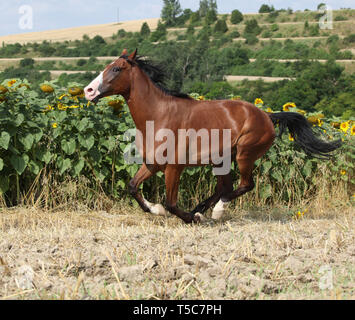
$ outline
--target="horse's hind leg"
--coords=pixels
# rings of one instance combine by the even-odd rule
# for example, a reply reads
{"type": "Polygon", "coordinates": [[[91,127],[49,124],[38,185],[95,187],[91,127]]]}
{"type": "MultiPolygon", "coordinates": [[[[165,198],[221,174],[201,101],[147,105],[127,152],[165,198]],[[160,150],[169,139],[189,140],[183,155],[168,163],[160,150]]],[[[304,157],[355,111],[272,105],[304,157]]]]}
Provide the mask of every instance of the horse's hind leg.
{"type": "Polygon", "coordinates": [[[214,208],[212,214],[212,219],[219,219],[223,214],[227,203],[244,194],[252,190],[255,185],[253,180],[252,173],[254,166],[256,160],[264,155],[273,143],[274,137],[273,132],[266,132],[263,136],[259,138],[255,137],[245,136],[241,139],[237,147],[237,155],[236,159],[240,173],[240,183],[238,187],[235,191],[224,192],[221,196],[220,200],[214,208]],[[258,143],[255,143],[257,139],[258,143]]]}
{"type": "Polygon", "coordinates": [[[241,177],[240,183],[238,187],[235,191],[231,191],[225,192],[221,195],[220,200],[214,208],[212,214],[212,218],[216,220],[221,218],[224,213],[226,207],[229,202],[251,190],[254,188],[254,182],[252,177],[252,173],[254,165],[254,159],[238,159],[237,157],[237,161],[241,177]]]}
{"type": "Polygon", "coordinates": [[[150,212],[157,215],[165,215],[166,213],[164,208],[159,204],[153,204],[143,198],[143,196],[138,191],[140,184],[149,178],[157,172],[156,168],[152,166],[148,166],[145,164],[143,164],[136,174],[134,178],[129,182],[129,191],[130,193],[138,203],[142,209],[146,212],[150,212]]]}
{"type": "Polygon", "coordinates": [[[196,206],[196,208],[191,212],[194,213],[203,213],[216,204],[220,199],[222,194],[231,192],[233,189],[233,185],[231,177],[229,173],[228,175],[222,176],[217,176],[217,184],[215,189],[215,193],[210,197],[196,206]]]}

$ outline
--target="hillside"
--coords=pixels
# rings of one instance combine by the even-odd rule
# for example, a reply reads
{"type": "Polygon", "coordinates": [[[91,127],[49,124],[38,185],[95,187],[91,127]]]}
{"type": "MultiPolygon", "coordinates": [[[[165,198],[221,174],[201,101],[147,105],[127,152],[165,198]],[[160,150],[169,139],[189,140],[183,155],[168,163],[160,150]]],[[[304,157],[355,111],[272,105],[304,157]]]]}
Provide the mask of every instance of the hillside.
{"type": "Polygon", "coordinates": [[[129,32],[135,32],[139,31],[143,22],[147,22],[151,29],[155,29],[159,19],[155,17],[154,19],[136,20],[98,25],[86,26],[79,27],[45,31],[41,32],[32,32],[21,34],[17,34],[5,36],[0,36],[0,43],[11,44],[18,43],[23,44],[32,42],[53,41],[51,42],[72,41],[81,39],[85,34],[92,38],[99,35],[105,38],[110,37],[119,29],[123,29],[129,32]]]}

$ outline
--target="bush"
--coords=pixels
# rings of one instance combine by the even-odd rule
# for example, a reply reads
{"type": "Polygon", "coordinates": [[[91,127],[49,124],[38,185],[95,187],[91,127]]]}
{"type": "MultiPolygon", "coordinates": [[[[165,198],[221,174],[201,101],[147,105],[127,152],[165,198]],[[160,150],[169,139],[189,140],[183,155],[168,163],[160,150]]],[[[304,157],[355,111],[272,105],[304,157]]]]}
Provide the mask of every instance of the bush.
{"type": "Polygon", "coordinates": [[[87,60],[83,59],[79,59],[77,62],[77,66],[80,67],[81,67],[87,64],[87,60]]]}
{"type": "Polygon", "coordinates": [[[215,25],[214,30],[215,33],[226,33],[228,30],[228,28],[225,20],[218,20],[215,25]]]}
{"type": "Polygon", "coordinates": [[[35,60],[31,58],[24,58],[26,59],[22,59],[20,62],[20,67],[23,68],[29,67],[33,67],[35,63],[35,60]]]}
{"type": "Polygon", "coordinates": [[[144,22],[141,27],[140,34],[141,36],[145,38],[149,36],[151,32],[148,24],[146,23],[148,22],[144,22]]]}
{"type": "Polygon", "coordinates": [[[245,22],[245,26],[244,33],[247,34],[251,34],[255,36],[260,34],[261,33],[261,29],[256,19],[252,19],[245,22]]]}
{"type": "Polygon", "coordinates": [[[337,15],[334,19],[334,21],[344,21],[348,20],[348,18],[344,16],[340,15],[337,15]]]}
{"type": "Polygon", "coordinates": [[[270,26],[272,27],[270,28],[272,32],[275,32],[279,30],[279,28],[278,24],[274,24],[270,26]]]}
{"type": "Polygon", "coordinates": [[[262,38],[271,38],[272,36],[272,32],[268,30],[265,30],[261,35],[262,38]]]}
{"type": "Polygon", "coordinates": [[[244,35],[244,36],[246,40],[245,43],[250,45],[254,45],[254,44],[258,43],[259,40],[258,39],[255,35],[251,34],[248,34],[244,35]]]}
{"type": "Polygon", "coordinates": [[[343,39],[344,44],[348,44],[355,43],[355,33],[354,33],[352,34],[351,34],[343,39]]]}
{"type": "Polygon", "coordinates": [[[93,43],[98,44],[96,45],[106,44],[106,41],[99,35],[96,36],[92,39],[93,43]]]}
{"type": "Polygon", "coordinates": [[[259,9],[259,13],[268,13],[273,11],[274,9],[272,5],[270,8],[270,6],[266,4],[262,4],[260,8],[259,9]]]}
{"type": "Polygon", "coordinates": [[[240,33],[236,30],[234,30],[230,32],[230,36],[232,39],[237,38],[241,37],[240,36],[240,33]]]}
{"type": "Polygon", "coordinates": [[[231,14],[231,23],[233,24],[237,24],[241,22],[242,20],[243,22],[243,14],[238,10],[233,10],[231,14]]]}
{"type": "Polygon", "coordinates": [[[121,30],[118,30],[117,34],[119,38],[125,38],[127,33],[126,32],[124,29],[119,29],[121,30]]]}

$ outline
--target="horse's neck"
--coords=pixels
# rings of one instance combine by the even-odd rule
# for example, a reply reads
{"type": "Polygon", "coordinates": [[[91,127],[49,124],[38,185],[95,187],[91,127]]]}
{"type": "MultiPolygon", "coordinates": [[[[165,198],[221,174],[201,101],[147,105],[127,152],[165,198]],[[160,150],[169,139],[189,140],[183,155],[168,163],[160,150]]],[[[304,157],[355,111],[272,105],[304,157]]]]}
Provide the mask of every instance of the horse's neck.
{"type": "Polygon", "coordinates": [[[136,125],[137,129],[145,130],[147,121],[157,121],[166,112],[162,112],[161,108],[164,97],[162,93],[152,82],[144,72],[137,67],[132,69],[131,82],[131,88],[129,96],[126,100],[130,110],[133,119],[136,125]]]}

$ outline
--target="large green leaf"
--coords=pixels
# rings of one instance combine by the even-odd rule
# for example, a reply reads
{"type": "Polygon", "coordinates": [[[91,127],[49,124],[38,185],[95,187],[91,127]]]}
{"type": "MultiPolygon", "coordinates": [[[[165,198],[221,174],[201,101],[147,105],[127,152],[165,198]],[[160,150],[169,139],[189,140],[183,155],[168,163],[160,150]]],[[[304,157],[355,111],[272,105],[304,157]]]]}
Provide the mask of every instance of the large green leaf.
{"type": "Polygon", "coordinates": [[[93,135],[80,135],[79,134],[78,139],[82,147],[87,148],[85,149],[90,150],[93,146],[95,142],[95,139],[93,135]]]}
{"type": "Polygon", "coordinates": [[[88,118],[84,118],[76,124],[76,128],[77,128],[79,132],[81,132],[88,127],[89,121],[89,119],[88,118]]]}
{"type": "Polygon", "coordinates": [[[23,136],[19,137],[19,141],[22,143],[25,148],[26,151],[30,150],[34,142],[34,138],[32,134],[31,135],[30,133],[25,136],[23,136]]]}
{"type": "Polygon", "coordinates": [[[73,165],[74,173],[77,177],[78,176],[84,167],[85,163],[83,159],[79,159],[79,160],[75,162],[74,167],[73,165]]]}
{"type": "Polygon", "coordinates": [[[3,158],[2,160],[0,157],[0,170],[1,172],[4,166],[3,158]]]}
{"type": "Polygon", "coordinates": [[[272,165],[271,161],[266,161],[262,164],[263,172],[264,174],[268,173],[268,172],[272,166],[272,165]]]}
{"type": "Polygon", "coordinates": [[[273,171],[271,175],[271,176],[275,179],[280,183],[284,182],[283,181],[281,173],[278,171],[273,171]]]}
{"type": "Polygon", "coordinates": [[[41,164],[36,162],[32,160],[31,160],[28,165],[28,166],[30,170],[33,174],[38,175],[42,167],[42,165],[41,164]]]}
{"type": "Polygon", "coordinates": [[[62,174],[71,167],[71,163],[70,159],[67,158],[65,159],[61,157],[58,157],[57,162],[56,162],[59,169],[60,174],[62,174]]]}
{"type": "Polygon", "coordinates": [[[0,194],[4,194],[9,188],[9,179],[8,175],[0,175],[0,194]]]}
{"type": "Polygon", "coordinates": [[[272,193],[272,189],[271,185],[267,184],[269,185],[265,185],[261,186],[260,190],[260,194],[263,199],[267,199],[267,198],[271,197],[272,193]]]}
{"type": "Polygon", "coordinates": [[[41,139],[43,135],[43,131],[41,130],[37,131],[37,132],[33,134],[35,144],[36,143],[38,143],[41,139]]]}
{"type": "Polygon", "coordinates": [[[51,154],[49,150],[42,150],[44,149],[37,151],[37,159],[38,159],[46,163],[46,165],[47,163],[48,165],[51,160],[53,155],[51,154]]]}
{"type": "Polygon", "coordinates": [[[1,147],[6,150],[7,150],[9,145],[10,139],[11,138],[9,133],[4,131],[1,133],[0,140],[0,147],[1,147]]]}
{"type": "Polygon", "coordinates": [[[312,172],[312,163],[309,159],[305,164],[302,170],[302,171],[306,177],[310,177],[310,176],[312,172]]]}
{"type": "Polygon", "coordinates": [[[16,127],[18,127],[22,124],[25,119],[25,116],[21,113],[19,113],[15,119],[15,121],[14,122],[16,127]]]}
{"type": "Polygon", "coordinates": [[[72,138],[68,140],[63,139],[61,142],[61,147],[64,152],[68,155],[72,155],[75,152],[76,148],[76,144],[75,139],[72,138]]]}
{"type": "Polygon", "coordinates": [[[18,156],[13,154],[10,159],[10,163],[11,163],[13,167],[20,176],[24,171],[26,169],[27,165],[29,159],[27,155],[18,156]]]}

